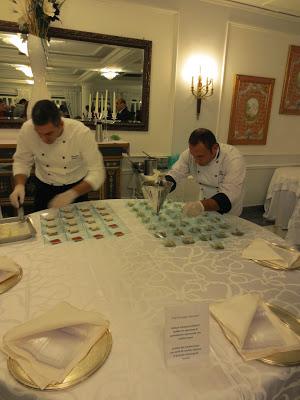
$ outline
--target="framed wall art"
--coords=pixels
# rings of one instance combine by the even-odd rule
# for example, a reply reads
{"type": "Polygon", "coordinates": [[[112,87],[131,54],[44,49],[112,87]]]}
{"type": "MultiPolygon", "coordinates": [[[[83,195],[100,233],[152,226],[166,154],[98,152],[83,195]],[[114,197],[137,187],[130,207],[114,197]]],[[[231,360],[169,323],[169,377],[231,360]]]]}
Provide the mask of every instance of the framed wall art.
{"type": "Polygon", "coordinates": [[[266,144],[267,135],[272,101],[273,91],[275,79],[271,78],[259,77],[244,75],[236,75],[232,102],[228,138],[228,143],[236,145],[262,145],[266,144]]]}
{"type": "Polygon", "coordinates": [[[300,115],[300,46],[291,45],[289,48],[289,52],[288,57],[282,94],[280,106],[279,113],[284,114],[289,114],[300,115]]]}

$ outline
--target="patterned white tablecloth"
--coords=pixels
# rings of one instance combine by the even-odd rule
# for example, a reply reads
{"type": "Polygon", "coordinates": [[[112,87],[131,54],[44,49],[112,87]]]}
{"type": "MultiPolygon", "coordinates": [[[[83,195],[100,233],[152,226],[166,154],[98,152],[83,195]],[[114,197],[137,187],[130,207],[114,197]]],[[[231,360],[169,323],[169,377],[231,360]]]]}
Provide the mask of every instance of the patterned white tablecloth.
{"type": "MultiPolygon", "coordinates": [[[[210,400],[260,399],[292,400],[299,399],[300,387],[300,367],[286,368],[266,365],[258,361],[244,362],[225,338],[216,322],[210,318],[210,361],[198,367],[167,368],[164,361],[163,350],[164,306],[192,302],[209,303],[235,295],[255,291],[261,293],[265,300],[281,306],[300,317],[300,270],[285,272],[277,271],[262,267],[240,257],[241,252],[254,238],[259,237],[280,241],[280,239],[268,231],[247,221],[228,216],[228,221],[247,231],[247,235],[240,238],[233,237],[224,240],[225,250],[213,250],[207,242],[198,242],[194,245],[184,245],[173,248],[166,248],[146,230],[121,199],[108,202],[132,231],[123,237],[63,244],[54,246],[44,246],[41,237],[21,243],[0,246],[0,255],[8,255],[22,266],[25,275],[18,285],[0,297],[0,332],[1,336],[9,329],[40,314],[61,301],[66,301],[82,309],[99,311],[110,319],[113,339],[113,350],[104,366],[83,383],[62,392],[41,392],[30,390],[17,383],[8,372],[4,355],[0,354],[0,400],[31,399],[74,400],[210,400]]],[[[39,228],[38,215],[33,215],[35,225],[39,228]]]]}
{"type": "Polygon", "coordinates": [[[300,207],[300,167],[284,167],[276,169],[270,182],[264,206],[265,208],[265,212],[264,216],[269,219],[275,221],[275,225],[283,229],[288,229],[287,239],[290,243],[300,245],[300,215],[299,211],[300,207]]]}

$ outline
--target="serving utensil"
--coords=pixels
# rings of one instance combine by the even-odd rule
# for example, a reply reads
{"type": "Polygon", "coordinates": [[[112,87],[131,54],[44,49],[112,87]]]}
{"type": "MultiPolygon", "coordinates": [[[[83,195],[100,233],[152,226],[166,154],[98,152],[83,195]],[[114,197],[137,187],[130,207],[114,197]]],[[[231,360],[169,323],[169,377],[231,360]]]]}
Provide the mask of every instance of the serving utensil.
{"type": "Polygon", "coordinates": [[[17,213],[18,211],[18,217],[20,221],[20,222],[24,222],[25,220],[24,213],[24,209],[22,205],[18,208],[17,213]]]}
{"type": "Polygon", "coordinates": [[[155,182],[145,181],[142,185],[142,191],[145,199],[149,200],[149,202],[154,211],[158,214],[164,202],[172,187],[172,183],[168,181],[162,180],[157,181],[159,182],[155,182]]]}

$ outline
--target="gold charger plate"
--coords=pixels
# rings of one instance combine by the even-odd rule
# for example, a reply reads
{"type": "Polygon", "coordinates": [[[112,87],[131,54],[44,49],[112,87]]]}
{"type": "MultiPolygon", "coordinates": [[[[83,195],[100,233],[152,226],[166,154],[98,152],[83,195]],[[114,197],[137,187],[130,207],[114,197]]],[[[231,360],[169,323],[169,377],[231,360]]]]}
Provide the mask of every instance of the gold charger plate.
{"type": "MultiPolygon", "coordinates": [[[[66,377],[63,382],[49,385],[43,390],[60,390],[68,388],[75,385],[89,377],[101,367],[109,356],[112,346],[112,337],[110,332],[108,329],[103,335],[93,346],[88,353],[72,370],[66,377]]],[[[28,387],[41,390],[37,385],[36,385],[15,360],[9,358],[7,362],[8,370],[17,381],[28,387]]]]}
{"type": "Polygon", "coordinates": [[[21,279],[23,274],[22,269],[19,265],[18,268],[18,269],[14,275],[0,283],[0,294],[1,294],[7,291],[11,288],[15,286],[21,279]]]}
{"type": "MultiPolygon", "coordinates": [[[[259,360],[265,363],[280,366],[294,366],[300,364],[300,350],[289,351],[280,353],[276,353],[272,355],[267,357],[261,358],[259,360]]],[[[300,336],[300,322],[295,316],[284,309],[278,306],[270,304],[267,304],[271,311],[288,327],[292,330],[298,335],[300,336]]]]}

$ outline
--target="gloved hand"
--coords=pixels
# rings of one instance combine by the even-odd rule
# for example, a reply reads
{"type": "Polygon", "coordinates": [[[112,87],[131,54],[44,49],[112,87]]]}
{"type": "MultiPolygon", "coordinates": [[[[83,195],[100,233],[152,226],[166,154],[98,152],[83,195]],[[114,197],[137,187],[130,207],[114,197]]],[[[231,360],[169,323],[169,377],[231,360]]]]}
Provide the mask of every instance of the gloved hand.
{"type": "Polygon", "coordinates": [[[161,180],[162,176],[161,172],[159,170],[155,169],[154,170],[152,175],[144,175],[143,173],[142,177],[143,181],[151,184],[155,184],[159,182],[161,180]]]}
{"type": "Polygon", "coordinates": [[[189,202],[185,204],[182,211],[183,213],[186,217],[195,217],[199,215],[203,212],[205,211],[203,203],[200,201],[197,201],[193,202],[189,202]]]}
{"type": "Polygon", "coordinates": [[[77,192],[73,189],[69,189],[69,190],[55,196],[49,203],[49,208],[59,208],[64,207],[70,204],[79,196],[77,192]]]}
{"type": "Polygon", "coordinates": [[[22,184],[17,184],[15,187],[13,192],[9,196],[11,204],[16,208],[18,208],[24,203],[25,193],[25,186],[22,184]]]}

